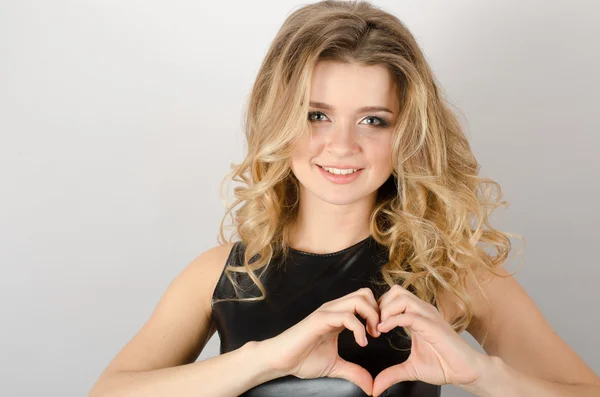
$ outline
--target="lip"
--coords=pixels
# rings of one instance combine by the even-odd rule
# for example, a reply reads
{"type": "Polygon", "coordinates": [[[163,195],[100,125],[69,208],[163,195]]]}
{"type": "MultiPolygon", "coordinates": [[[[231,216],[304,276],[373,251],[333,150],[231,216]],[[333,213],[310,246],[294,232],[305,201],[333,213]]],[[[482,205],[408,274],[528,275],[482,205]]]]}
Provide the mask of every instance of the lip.
{"type": "MultiPolygon", "coordinates": [[[[332,174],[325,170],[322,166],[318,166],[318,170],[324,178],[330,182],[334,183],[339,185],[348,184],[358,179],[362,173],[363,169],[359,169],[359,170],[350,174],[332,174]]],[[[353,167],[348,167],[351,168],[353,167]]]]}
{"type": "Polygon", "coordinates": [[[362,167],[347,165],[326,165],[316,164],[322,168],[327,168],[346,169],[353,169],[360,170],[364,169],[362,167]]]}

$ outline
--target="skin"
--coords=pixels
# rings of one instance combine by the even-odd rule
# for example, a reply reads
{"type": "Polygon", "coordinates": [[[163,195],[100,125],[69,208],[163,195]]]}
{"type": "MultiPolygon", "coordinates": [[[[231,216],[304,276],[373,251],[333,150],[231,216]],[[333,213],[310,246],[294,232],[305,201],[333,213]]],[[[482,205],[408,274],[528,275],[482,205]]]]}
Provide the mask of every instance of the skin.
{"type": "Polygon", "coordinates": [[[331,61],[321,61],[316,64],[311,82],[310,103],[323,103],[332,107],[327,109],[320,105],[310,107],[309,112],[320,112],[316,114],[309,114],[310,130],[297,142],[296,151],[290,161],[291,170],[300,182],[300,198],[298,218],[292,233],[291,245],[295,248],[316,253],[334,252],[349,246],[365,238],[370,234],[368,222],[370,212],[375,202],[377,191],[392,173],[391,146],[393,135],[392,127],[398,112],[398,102],[394,83],[388,71],[382,66],[366,66],[355,63],[346,63],[331,61]],[[317,164],[328,165],[349,165],[364,168],[357,180],[347,184],[335,184],[324,178],[317,164]],[[364,106],[375,106],[384,107],[392,111],[359,111],[364,106]],[[389,123],[387,127],[382,127],[382,121],[389,123]]]}
{"type": "MultiPolygon", "coordinates": [[[[414,343],[411,355],[406,362],[382,371],[370,386],[364,379],[354,378],[357,384],[377,395],[394,383],[406,380],[420,380],[437,384],[452,383],[480,396],[520,395],[585,396],[598,395],[600,380],[591,369],[553,330],[531,298],[513,276],[508,278],[508,272],[500,267],[503,278],[484,273],[477,274],[490,301],[488,306],[479,291],[469,282],[466,287],[473,300],[475,317],[467,330],[480,344],[484,333],[489,332],[484,355],[477,352],[464,342],[448,325],[460,312],[450,294],[442,294],[441,314],[432,306],[398,286],[388,292],[374,307],[380,316],[379,332],[387,332],[398,326],[408,326],[413,333],[414,343]]],[[[291,245],[304,251],[319,253],[333,252],[349,246],[368,236],[368,217],[376,196],[376,191],[392,173],[391,146],[393,134],[390,128],[376,128],[364,117],[383,116],[392,125],[397,114],[378,112],[360,113],[358,109],[364,106],[384,106],[397,112],[395,88],[388,72],[383,67],[326,61],[317,63],[311,83],[311,102],[322,102],[331,105],[332,109],[310,108],[325,113],[311,116],[311,130],[298,144],[298,150],[291,160],[291,169],[300,182],[300,210],[291,245]],[[323,177],[316,164],[347,164],[366,168],[355,182],[343,185],[332,184],[323,177]]]]}
{"type": "MultiPolygon", "coordinates": [[[[479,291],[468,280],[466,288],[474,303],[474,318],[467,330],[481,345],[484,332],[489,332],[484,348],[487,356],[475,351],[448,326],[459,312],[450,295],[442,295],[440,311],[399,286],[394,286],[376,302],[370,289],[363,289],[326,303],[305,319],[276,337],[259,342],[251,341],[236,350],[200,361],[194,362],[216,329],[211,312],[212,294],[233,244],[225,244],[206,251],[192,261],[169,286],[149,320],[106,368],[90,393],[90,397],[113,396],[196,396],[199,389],[204,394],[219,397],[237,396],[257,385],[287,374],[342,377],[356,383],[369,395],[378,395],[397,381],[418,380],[438,384],[455,384],[476,395],[488,397],[513,396],[600,396],[600,378],[553,330],[528,294],[513,277],[496,278],[486,273],[477,274],[490,301],[489,307],[479,291]],[[358,345],[365,346],[366,331],[375,338],[400,326],[408,326],[413,336],[411,354],[407,361],[382,371],[374,380],[360,366],[342,361],[337,355],[336,336],[344,327],[353,330],[358,345]],[[356,319],[355,314],[369,319],[367,329],[356,319]],[[236,372],[236,382],[231,382],[231,372],[236,372]]],[[[311,129],[298,144],[296,154],[289,160],[292,170],[301,183],[298,221],[293,231],[291,245],[304,251],[319,253],[333,252],[347,247],[369,236],[368,219],[378,189],[392,172],[391,153],[392,132],[390,128],[376,128],[374,117],[384,117],[393,125],[398,114],[357,111],[362,106],[384,106],[397,113],[395,89],[387,71],[383,67],[333,62],[317,63],[311,86],[311,101],[332,104],[333,109],[311,108],[324,114],[312,117],[311,129]],[[363,174],[351,184],[335,185],[324,178],[315,163],[356,165],[364,169],[363,174]]],[[[507,276],[507,272],[501,268],[497,272],[507,276]]]]}

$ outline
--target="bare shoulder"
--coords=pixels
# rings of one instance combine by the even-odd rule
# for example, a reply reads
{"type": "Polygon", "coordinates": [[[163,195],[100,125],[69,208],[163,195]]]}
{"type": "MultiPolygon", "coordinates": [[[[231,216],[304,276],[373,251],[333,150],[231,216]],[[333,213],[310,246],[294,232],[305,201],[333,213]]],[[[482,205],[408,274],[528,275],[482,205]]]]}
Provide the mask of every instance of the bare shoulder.
{"type": "Polygon", "coordinates": [[[233,247],[234,243],[227,243],[227,244],[216,246],[205,251],[195,258],[182,272],[178,277],[184,280],[189,279],[194,281],[190,282],[198,287],[198,283],[201,283],[204,288],[196,288],[205,293],[199,298],[204,300],[204,305],[210,312],[212,294],[227,261],[233,247]]]}
{"type": "MultiPolygon", "coordinates": [[[[461,317],[465,315],[464,308],[458,298],[451,292],[447,290],[440,291],[439,307],[444,319],[449,323],[453,323],[461,317]]],[[[485,300],[477,286],[473,282],[471,278],[466,278],[464,287],[467,293],[470,297],[473,311],[472,313],[473,317],[472,321],[475,321],[478,317],[483,316],[485,312],[489,310],[489,303],[485,300]]],[[[484,286],[492,280],[493,276],[488,269],[474,268],[475,276],[480,286],[484,286]]],[[[494,271],[503,276],[509,276],[504,268],[500,267],[494,271]]],[[[472,322],[467,329],[467,333],[472,327],[472,322]]]]}
{"type": "Polygon", "coordinates": [[[152,314],[145,324],[117,355],[102,374],[127,371],[146,371],[187,364],[196,361],[206,343],[214,333],[211,311],[211,298],[234,243],[229,243],[208,249],[197,256],[172,280],[161,297],[152,314]]]}

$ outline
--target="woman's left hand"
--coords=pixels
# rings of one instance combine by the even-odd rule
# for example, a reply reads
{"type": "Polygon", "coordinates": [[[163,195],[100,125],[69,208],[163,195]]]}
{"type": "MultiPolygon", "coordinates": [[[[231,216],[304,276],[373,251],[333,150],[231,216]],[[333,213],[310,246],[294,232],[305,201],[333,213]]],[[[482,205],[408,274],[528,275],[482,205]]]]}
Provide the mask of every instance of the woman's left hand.
{"type": "Polygon", "coordinates": [[[395,285],[378,299],[381,323],[377,329],[383,333],[388,332],[398,326],[406,327],[410,330],[412,339],[411,352],[408,358],[405,362],[389,367],[378,374],[374,380],[373,389],[373,396],[377,396],[389,387],[397,382],[410,380],[418,380],[426,383],[440,385],[446,384],[465,385],[472,384],[478,380],[481,375],[483,363],[487,356],[475,350],[455,332],[436,307],[422,300],[412,293],[399,285],[395,285]]]}

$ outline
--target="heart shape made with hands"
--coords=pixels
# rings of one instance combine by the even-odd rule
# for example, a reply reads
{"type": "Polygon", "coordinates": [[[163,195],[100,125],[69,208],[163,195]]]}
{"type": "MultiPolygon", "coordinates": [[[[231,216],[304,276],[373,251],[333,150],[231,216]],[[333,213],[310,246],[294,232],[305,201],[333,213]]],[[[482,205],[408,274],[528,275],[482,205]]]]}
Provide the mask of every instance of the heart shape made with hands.
{"type": "Polygon", "coordinates": [[[367,370],[358,365],[344,360],[338,372],[343,373],[369,395],[377,396],[394,384],[403,381],[420,381],[436,385],[451,384],[462,386],[472,386],[480,379],[483,366],[488,356],[475,350],[457,334],[436,307],[422,300],[406,289],[398,285],[394,285],[376,301],[370,288],[362,288],[349,296],[353,300],[355,311],[366,319],[366,327],[353,327],[353,331],[358,344],[363,347],[367,345],[365,330],[375,338],[397,327],[405,327],[410,330],[412,343],[410,354],[406,361],[384,369],[373,379],[367,370]]]}

